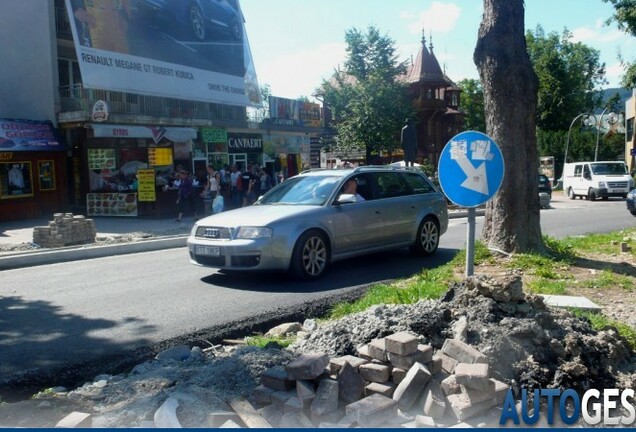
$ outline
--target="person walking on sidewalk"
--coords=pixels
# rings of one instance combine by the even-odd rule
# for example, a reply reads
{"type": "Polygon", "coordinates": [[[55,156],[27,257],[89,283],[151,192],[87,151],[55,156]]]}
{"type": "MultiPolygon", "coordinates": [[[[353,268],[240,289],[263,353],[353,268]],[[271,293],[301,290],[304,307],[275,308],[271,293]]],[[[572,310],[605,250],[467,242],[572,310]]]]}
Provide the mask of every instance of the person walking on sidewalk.
{"type": "Polygon", "coordinates": [[[193,178],[184,170],[179,171],[179,179],[177,199],[176,204],[177,202],[178,215],[176,221],[181,222],[184,211],[190,210],[193,213],[195,221],[198,217],[197,216],[194,198],[194,191],[193,178]]]}

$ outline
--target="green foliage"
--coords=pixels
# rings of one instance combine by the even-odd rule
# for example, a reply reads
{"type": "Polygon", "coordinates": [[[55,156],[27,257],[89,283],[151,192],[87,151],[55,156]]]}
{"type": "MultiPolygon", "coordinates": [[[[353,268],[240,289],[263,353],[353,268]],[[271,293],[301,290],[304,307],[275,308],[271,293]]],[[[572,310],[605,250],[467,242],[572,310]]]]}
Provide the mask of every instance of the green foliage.
{"type": "Polygon", "coordinates": [[[461,108],[466,114],[464,121],[464,126],[465,130],[474,130],[486,133],[486,127],[484,105],[484,95],[480,80],[470,79],[463,79],[457,83],[458,87],[462,90],[461,99],[461,108]]]}
{"type": "Polygon", "coordinates": [[[399,287],[395,285],[388,285],[382,284],[371,287],[363,297],[351,303],[340,303],[334,306],[329,315],[329,319],[337,319],[350,314],[360,312],[365,310],[370,306],[382,304],[412,304],[423,299],[439,299],[448,289],[448,284],[454,280],[452,263],[447,265],[424,271],[405,287],[399,287]]]}
{"type": "Polygon", "coordinates": [[[608,23],[612,22],[616,22],[618,28],[627,32],[636,37],[636,0],[602,0],[606,3],[611,3],[615,9],[615,14],[607,20],[608,23]]]}
{"type": "MultiPolygon", "coordinates": [[[[474,260],[474,264],[479,265],[485,263],[493,263],[495,260],[491,252],[488,248],[482,241],[477,240],[475,241],[474,260]]],[[[465,265],[466,261],[466,249],[459,251],[455,256],[451,262],[454,267],[460,267],[465,265]]]]}
{"type": "Polygon", "coordinates": [[[556,258],[564,263],[572,263],[577,256],[571,243],[566,240],[560,240],[546,235],[543,238],[544,244],[548,250],[551,256],[556,258]]]}
{"type": "Polygon", "coordinates": [[[604,289],[621,288],[630,291],[635,288],[632,279],[625,275],[615,273],[608,269],[604,269],[595,279],[585,281],[584,286],[589,288],[598,289],[604,289]]]}
{"type": "Polygon", "coordinates": [[[559,281],[543,279],[530,280],[526,285],[530,292],[537,294],[560,295],[566,294],[566,285],[564,281],[559,281]]]}
{"type": "Polygon", "coordinates": [[[572,43],[572,33],[565,29],[562,35],[552,31],[547,36],[539,25],[534,32],[530,30],[526,32],[526,42],[529,55],[535,71],[539,79],[539,85],[537,115],[537,125],[539,129],[552,131],[567,130],[572,120],[580,113],[589,111],[600,103],[600,96],[592,91],[597,87],[605,83],[605,65],[601,63],[599,51],[593,49],[581,43],[572,43]]]}
{"type": "Polygon", "coordinates": [[[567,243],[567,244],[574,249],[584,251],[591,254],[599,254],[617,255],[620,251],[618,244],[623,241],[624,238],[630,238],[636,236],[636,229],[633,228],[629,229],[605,233],[589,234],[584,236],[568,237],[560,241],[567,243]]]}
{"type": "Polygon", "coordinates": [[[396,77],[405,71],[405,65],[397,60],[395,42],[386,35],[381,35],[376,27],[369,27],[365,33],[355,29],[348,30],[345,35],[347,57],[344,70],[336,70],[330,80],[323,81],[320,91],[324,96],[325,103],[332,111],[334,122],[331,126],[337,130],[336,144],[332,150],[341,157],[364,148],[367,158],[373,153],[384,151],[391,152],[400,147],[399,136],[405,118],[412,117],[413,110],[404,85],[397,81],[396,77]]]}
{"type": "Polygon", "coordinates": [[[609,328],[614,328],[623,339],[624,337],[632,351],[636,351],[636,330],[629,325],[612,320],[603,315],[587,311],[577,310],[571,310],[578,317],[586,318],[590,323],[593,329],[597,331],[605,330],[609,328]]]}

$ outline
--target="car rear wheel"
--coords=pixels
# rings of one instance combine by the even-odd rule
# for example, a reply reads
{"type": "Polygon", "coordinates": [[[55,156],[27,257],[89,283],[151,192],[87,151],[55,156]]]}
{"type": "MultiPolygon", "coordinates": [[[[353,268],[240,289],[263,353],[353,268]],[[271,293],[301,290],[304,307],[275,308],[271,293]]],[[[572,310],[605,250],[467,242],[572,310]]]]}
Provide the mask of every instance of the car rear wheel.
{"type": "Polygon", "coordinates": [[[572,188],[569,188],[568,191],[568,195],[569,199],[574,200],[576,197],[572,188]]]}
{"type": "Polygon", "coordinates": [[[634,216],[636,216],[636,210],[631,210],[630,213],[634,216]]]}
{"type": "Polygon", "coordinates": [[[291,260],[290,271],[294,277],[303,280],[314,280],[323,276],[327,269],[329,261],[329,246],[325,235],[317,230],[311,230],[304,233],[298,240],[295,245],[291,260]]]}
{"type": "Polygon", "coordinates": [[[205,21],[202,13],[198,6],[194,5],[191,5],[189,11],[190,21],[192,29],[193,34],[198,40],[203,41],[206,39],[206,34],[205,21]]]}
{"type": "Polygon", "coordinates": [[[419,226],[415,243],[411,249],[414,254],[421,256],[426,256],[434,254],[438,248],[440,237],[440,229],[438,223],[431,217],[426,217],[419,226]]]}

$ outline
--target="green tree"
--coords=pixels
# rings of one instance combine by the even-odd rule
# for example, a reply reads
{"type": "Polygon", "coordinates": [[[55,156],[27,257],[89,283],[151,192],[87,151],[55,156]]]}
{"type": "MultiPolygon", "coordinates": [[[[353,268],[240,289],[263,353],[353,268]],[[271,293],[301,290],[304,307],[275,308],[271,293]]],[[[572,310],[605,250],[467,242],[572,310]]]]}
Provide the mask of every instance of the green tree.
{"type": "Polygon", "coordinates": [[[482,86],[479,80],[471,79],[464,79],[456,83],[462,92],[461,99],[461,110],[465,113],[464,122],[464,128],[467,130],[474,130],[486,133],[486,127],[484,107],[484,98],[482,86]]]}
{"type": "MultiPolygon", "coordinates": [[[[611,3],[615,9],[615,14],[606,21],[607,24],[615,22],[620,30],[622,30],[636,37],[636,0],[602,0],[606,3],[611,3]]],[[[622,53],[619,53],[619,59],[625,70],[625,72],[622,78],[621,85],[626,88],[636,87],[636,57],[627,60],[622,53]]]]}
{"type": "Polygon", "coordinates": [[[566,29],[560,37],[555,31],[547,35],[539,25],[534,32],[530,30],[526,32],[526,42],[529,56],[539,80],[537,119],[537,126],[543,130],[567,130],[573,118],[582,112],[589,111],[600,103],[600,95],[592,90],[606,82],[605,77],[605,64],[600,62],[600,56],[599,52],[581,43],[572,42],[572,34],[566,29]]]}
{"type": "Polygon", "coordinates": [[[334,151],[341,156],[356,151],[364,150],[368,162],[374,152],[384,151],[391,152],[399,146],[399,134],[405,118],[412,114],[412,106],[407,96],[406,89],[396,78],[405,72],[405,64],[398,61],[394,41],[386,35],[381,35],[378,29],[372,26],[365,33],[354,28],[345,32],[345,37],[347,56],[343,70],[336,70],[330,80],[324,80],[318,93],[322,94],[326,105],[331,109],[333,117],[333,127],[337,133],[334,151]]]}

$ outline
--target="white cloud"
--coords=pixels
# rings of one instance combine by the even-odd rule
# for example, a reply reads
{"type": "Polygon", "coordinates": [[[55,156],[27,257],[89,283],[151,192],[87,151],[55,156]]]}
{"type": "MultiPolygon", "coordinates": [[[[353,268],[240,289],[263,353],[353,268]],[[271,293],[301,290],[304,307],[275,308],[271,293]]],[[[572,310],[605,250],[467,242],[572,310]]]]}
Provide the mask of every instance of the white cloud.
{"type": "Polygon", "coordinates": [[[409,31],[413,34],[420,34],[423,29],[435,33],[444,33],[452,31],[455,27],[460,15],[461,9],[453,3],[444,3],[436,1],[432,3],[430,8],[420,12],[419,17],[414,14],[403,13],[401,16],[407,19],[417,19],[416,22],[409,24],[409,31]]]}
{"type": "Polygon", "coordinates": [[[260,85],[270,84],[272,95],[292,99],[302,96],[310,97],[313,92],[321,83],[323,78],[328,78],[338,66],[343,64],[346,55],[344,43],[331,43],[314,48],[290,53],[274,58],[264,57],[264,61],[255,64],[258,80],[260,85]]]}
{"type": "Polygon", "coordinates": [[[606,66],[606,79],[607,77],[609,87],[619,87],[621,79],[625,71],[623,67],[619,62],[617,62],[606,66]]]}

